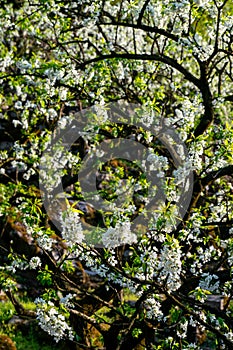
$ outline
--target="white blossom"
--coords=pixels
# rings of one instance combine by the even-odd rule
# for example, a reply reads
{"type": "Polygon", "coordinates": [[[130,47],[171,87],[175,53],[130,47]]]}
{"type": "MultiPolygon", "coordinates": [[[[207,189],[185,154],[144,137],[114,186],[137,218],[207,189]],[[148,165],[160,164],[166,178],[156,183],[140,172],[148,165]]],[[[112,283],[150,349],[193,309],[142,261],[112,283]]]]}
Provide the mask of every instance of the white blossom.
{"type": "Polygon", "coordinates": [[[159,301],[154,297],[153,296],[149,298],[148,297],[145,303],[146,309],[146,317],[150,319],[157,319],[159,322],[163,317],[163,313],[161,310],[161,305],[159,301]]]}
{"type": "Polygon", "coordinates": [[[80,217],[78,212],[70,206],[61,216],[62,236],[69,243],[73,244],[77,243],[81,243],[84,239],[84,235],[82,225],[80,221],[80,217]]]}
{"type": "Polygon", "coordinates": [[[180,276],[182,267],[181,258],[182,257],[180,248],[177,240],[174,240],[174,244],[171,245],[165,244],[162,250],[161,251],[159,258],[159,263],[157,269],[159,271],[157,279],[161,282],[166,281],[166,285],[169,291],[173,291],[178,289],[181,285],[181,281],[180,276]]]}
{"type": "Polygon", "coordinates": [[[67,294],[64,298],[63,296],[60,300],[60,303],[64,305],[65,307],[72,308],[74,307],[74,305],[71,301],[73,300],[71,299],[74,299],[76,295],[74,294],[68,293],[70,294],[67,294]]]}
{"type": "Polygon", "coordinates": [[[208,291],[217,293],[219,289],[220,284],[218,276],[213,274],[214,275],[212,275],[208,273],[204,273],[202,276],[202,278],[199,283],[199,287],[204,290],[208,290],[208,291]]]}
{"type": "Polygon", "coordinates": [[[38,246],[44,250],[48,251],[52,251],[53,244],[55,241],[49,236],[41,231],[37,233],[38,237],[36,239],[38,246]]]}
{"type": "Polygon", "coordinates": [[[31,269],[35,269],[41,266],[42,262],[41,264],[41,259],[39,257],[35,256],[36,257],[32,257],[29,262],[29,266],[31,269]]]}
{"type": "Polygon", "coordinates": [[[60,341],[62,339],[68,338],[72,341],[74,337],[74,333],[72,329],[67,323],[63,314],[62,315],[56,307],[55,309],[55,305],[50,300],[47,304],[43,299],[40,298],[35,300],[37,307],[36,313],[38,322],[41,328],[46,332],[53,337],[56,342],[60,341]]]}
{"type": "Polygon", "coordinates": [[[104,233],[102,237],[102,241],[105,247],[108,248],[112,248],[125,244],[132,244],[137,242],[137,237],[131,230],[131,225],[129,221],[124,221],[126,222],[121,222],[117,223],[115,227],[111,227],[104,233]]]}
{"type": "Polygon", "coordinates": [[[14,119],[12,122],[15,128],[16,127],[22,125],[22,122],[18,120],[14,119]]]}
{"type": "Polygon", "coordinates": [[[26,60],[20,60],[22,61],[18,61],[16,64],[19,69],[24,71],[25,70],[29,69],[33,66],[26,60]]]}
{"type": "Polygon", "coordinates": [[[23,107],[22,102],[21,101],[17,101],[15,104],[15,108],[18,109],[22,109],[23,107]]]}

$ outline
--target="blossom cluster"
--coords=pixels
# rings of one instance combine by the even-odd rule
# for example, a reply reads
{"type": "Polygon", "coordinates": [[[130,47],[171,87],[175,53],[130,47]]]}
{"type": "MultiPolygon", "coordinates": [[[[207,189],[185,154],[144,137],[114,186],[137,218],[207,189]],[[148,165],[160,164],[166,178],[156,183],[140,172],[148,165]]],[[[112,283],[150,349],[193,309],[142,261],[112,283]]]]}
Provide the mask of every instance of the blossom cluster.
{"type": "Polygon", "coordinates": [[[162,283],[164,282],[168,290],[171,291],[177,290],[181,285],[181,277],[182,265],[181,260],[182,254],[181,250],[177,241],[174,241],[173,245],[165,244],[164,246],[159,257],[158,272],[158,280],[162,283]]]}
{"type": "Polygon", "coordinates": [[[80,220],[80,216],[78,211],[74,209],[70,206],[66,211],[62,213],[61,217],[62,237],[66,240],[68,244],[82,243],[84,239],[84,234],[82,225],[80,220]]]}
{"type": "Polygon", "coordinates": [[[137,236],[131,230],[131,225],[129,221],[124,221],[126,222],[118,222],[115,227],[111,227],[107,229],[107,231],[103,234],[102,238],[103,244],[106,248],[114,248],[121,245],[126,244],[132,244],[137,242],[137,236]]]}
{"type": "Polygon", "coordinates": [[[59,310],[55,307],[54,303],[50,301],[46,302],[43,298],[38,298],[34,301],[37,305],[37,309],[36,311],[37,315],[37,319],[41,328],[55,339],[56,342],[59,342],[61,339],[68,338],[71,340],[75,339],[74,338],[74,333],[70,326],[67,323],[63,314],[59,312],[59,310]]]}
{"type": "Polygon", "coordinates": [[[146,303],[146,309],[147,309],[146,313],[146,317],[150,319],[156,318],[158,321],[162,319],[163,317],[163,313],[161,310],[161,304],[156,300],[155,296],[151,296],[153,297],[147,298],[146,303]]]}

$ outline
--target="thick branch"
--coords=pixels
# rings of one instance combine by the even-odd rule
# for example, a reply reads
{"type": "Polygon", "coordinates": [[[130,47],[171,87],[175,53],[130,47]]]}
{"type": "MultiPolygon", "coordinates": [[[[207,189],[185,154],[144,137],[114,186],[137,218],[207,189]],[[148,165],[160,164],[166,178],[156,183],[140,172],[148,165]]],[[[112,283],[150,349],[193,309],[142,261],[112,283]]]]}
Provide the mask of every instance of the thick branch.
{"type": "Polygon", "coordinates": [[[141,20],[142,20],[141,16],[143,16],[145,10],[144,6],[146,5],[147,7],[147,1],[146,1],[139,15],[137,23],[123,22],[118,21],[112,16],[108,13],[104,11],[103,14],[111,20],[111,22],[105,22],[104,20],[100,20],[99,24],[104,25],[109,25],[120,26],[129,28],[133,28],[156,34],[160,34],[177,42],[178,42],[179,38],[179,36],[175,35],[164,29],[156,26],[152,26],[141,24],[141,20]]]}
{"type": "Polygon", "coordinates": [[[233,176],[233,165],[228,165],[230,166],[227,166],[218,170],[210,172],[210,173],[203,178],[201,180],[201,184],[204,188],[212,182],[222,177],[227,175],[229,176],[233,176]]]}
{"type": "Polygon", "coordinates": [[[82,63],[80,63],[79,68],[83,69],[88,65],[102,61],[110,59],[119,58],[131,60],[155,61],[161,62],[166,64],[174,68],[178,71],[184,75],[185,79],[186,79],[191,82],[197,87],[202,90],[202,87],[200,83],[200,80],[197,78],[181,65],[174,59],[165,55],[153,54],[142,54],[120,53],[116,53],[112,52],[114,53],[98,56],[92,59],[86,61],[82,63]]]}
{"type": "Polygon", "coordinates": [[[229,101],[233,102],[233,95],[230,95],[225,97],[225,101],[229,101]]]}
{"type": "Polygon", "coordinates": [[[200,65],[201,77],[199,82],[200,86],[200,90],[202,94],[203,102],[205,111],[203,116],[202,116],[200,121],[194,132],[194,136],[197,137],[201,135],[202,135],[212,122],[214,118],[214,114],[212,102],[212,96],[207,78],[207,67],[205,63],[200,62],[200,65]]]}
{"type": "Polygon", "coordinates": [[[158,34],[165,36],[165,37],[173,40],[176,42],[178,42],[179,38],[178,36],[174,34],[156,26],[150,26],[141,24],[137,24],[124,22],[119,22],[113,21],[115,22],[103,22],[99,24],[104,25],[112,25],[122,27],[132,28],[141,30],[146,32],[158,34]]]}
{"type": "Polygon", "coordinates": [[[189,210],[190,212],[190,208],[192,208],[196,206],[198,199],[199,199],[204,188],[217,179],[227,175],[229,176],[233,176],[233,165],[230,165],[215,171],[213,171],[207,174],[205,177],[201,178],[196,177],[195,181],[194,182],[194,188],[193,193],[192,200],[190,204],[189,210]]]}
{"type": "Polygon", "coordinates": [[[138,25],[140,26],[143,18],[144,13],[146,9],[146,8],[148,5],[150,1],[151,0],[146,0],[145,3],[144,3],[139,15],[138,19],[137,24],[138,25]]]}
{"type": "Polygon", "coordinates": [[[33,317],[33,319],[36,315],[36,312],[32,310],[28,310],[24,308],[22,304],[17,300],[11,291],[7,291],[5,292],[7,296],[12,303],[16,311],[19,316],[28,317],[33,317]]]}

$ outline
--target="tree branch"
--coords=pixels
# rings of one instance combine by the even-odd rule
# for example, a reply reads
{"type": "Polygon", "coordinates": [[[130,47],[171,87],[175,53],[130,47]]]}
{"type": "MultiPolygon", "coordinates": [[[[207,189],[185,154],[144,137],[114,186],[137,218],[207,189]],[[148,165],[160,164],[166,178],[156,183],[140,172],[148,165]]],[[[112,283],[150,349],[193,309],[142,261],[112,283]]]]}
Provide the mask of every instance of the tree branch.
{"type": "Polygon", "coordinates": [[[200,180],[203,187],[205,187],[211,183],[213,181],[217,180],[217,179],[227,175],[232,176],[233,176],[233,165],[231,165],[224,167],[219,170],[213,171],[209,173],[205,177],[200,180]]]}
{"type": "Polygon", "coordinates": [[[223,333],[209,323],[206,322],[202,320],[200,316],[185,305],[184,304],[176,294],[176,296],[171,294],[166,296],[169,296],[172,300],[173,302],[188,314],[192,315],[194,319],[195,319],[202,325],[207,329],[208,329],[215,334],[226,343],[227,346],[229,346],[229,348],[232,348],[233,342],[228,339],[223,333]]]}
{"type": "Polygon", "coordinates": [[[194,136],[197,137],[201,135],[202,135],[212,122],[214,118],[214,114],[212,102],[212,95],[210,90],[208,81],[207,76],[207,67],[206,63],[200,62],[199,61],[201,76],[199,82],[199,86],[198,86],[202,94],[203,101],[205,112],[200,121],[194,132],[194,136]]]}
{"type": "Polygon", "coordinates": [[[150,0],[146,0],[145,3],[144,3],[139,15],[137,22],[137,25],[140,26],[143,18],[144,13],[148,4],[149,4],[150,0]]]}
{"type": "Polygon", "coordinates": [[[116,53],[112,52],[114,53],[102,55],[86,61],[78,65],[78,68],[83,69],[88,65],[102,61],[110,59],[120,58],[124,59],[133,60],[154,61],[156,61],[164,63],[174,68],[184,75],[185,79],[186,79],[191,82],[197,87],[201,90],[202,88],[200,80],[197,78],[181,65],[174,59],[165,55],[153,54],[142,54],[120,53],[116,53]]]}
{"type": "Polygon", "coordinates": [[[164,29],[160,28],[156,26],[150,26],[139,23],[135,24],[133,23],[123,22],[119,22],[114,19],[116,18],[111,17],[111,22],[105,22],[103,21],[98,24],[102,25],[106,25],[119,26],[124,27],[137,29],[142,30],[146,32],[158,34],[160,34],[164,36],[177,42],[179,41],[179,36],[176,35],[164,29]]]}
{"type": "Polygon", "coordinates": [[[5,293],[13,305],[15,309],[17,314],[20,316],[34,318],[36,317],[36,312],[32,310],[28,310],[24,308],[22,304],[17,300],[11,291],[6,291],[5,293]]]}

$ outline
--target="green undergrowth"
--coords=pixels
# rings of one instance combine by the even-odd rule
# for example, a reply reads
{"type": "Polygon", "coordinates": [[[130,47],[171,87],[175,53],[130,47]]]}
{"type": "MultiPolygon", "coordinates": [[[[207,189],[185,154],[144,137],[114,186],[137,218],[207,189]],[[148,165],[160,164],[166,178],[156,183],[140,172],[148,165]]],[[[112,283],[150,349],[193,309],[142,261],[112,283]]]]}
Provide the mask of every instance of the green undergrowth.
{"type": "MultiPolygon", "coordinates": [[[[41,331],[38,325],[34,322],[26,327],[24,326],[20,327],[16,325],[12,324],[7,324],[10,320],[16,313],[14,307],[11,302],[6,300],[0,302],[0,334],[6,334],[12,339],[16,346],[17,350],[49,350],[54,349],[58,350],[62,350],[65,348],[61,345],[56,343],[51,339],[45,335],[41,331]]],[[[36,306],[34,303],[29,300],[22,300],[21,303],[26,309],[35,310],[36,306]]]]}

